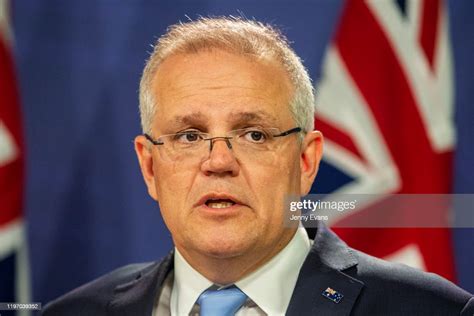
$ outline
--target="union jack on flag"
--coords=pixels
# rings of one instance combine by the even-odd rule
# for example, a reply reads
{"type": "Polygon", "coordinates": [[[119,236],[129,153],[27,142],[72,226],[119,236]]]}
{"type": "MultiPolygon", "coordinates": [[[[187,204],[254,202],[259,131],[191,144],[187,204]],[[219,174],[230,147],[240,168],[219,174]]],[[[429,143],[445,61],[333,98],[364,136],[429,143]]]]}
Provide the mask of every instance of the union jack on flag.
{"type": "MultiPolygon", "coordinates": [[[[317,88],[318,99],[317,104],[316,127],[323,132],[326,141],[325,160],[354,179],[340,188],[334,194],[356,193],[361,194],[382,194],[386,193],[415,194],[439,194],[451,192],[451,160],[456,137],[453,120],[453,97],[451,55],[446,8],[442,0],[397,1],[393,0],[348,0],[345,4],[333,41],[326,54],[322,81],[317,88]]],[[[419,268],[437,273],[451,280],[455,279],[450,229],[444,228],[340,228],[335,230],[348,244],[367,253],[390,260],[402,262],[419,268]]]]}
{"type": "MultiPolygon", "coordinates": [[[[30,298],[28,261],[23,213],[24,166],[23,138],[18,93],[15,77],[11,50],[12,38],[8,16],[7,0],[0,0],[0,115],[0,302],[14,302],[29,303],[30,298]]],[[[30,312],[24,311],[17,314],[26,315],[30,312]]]]}

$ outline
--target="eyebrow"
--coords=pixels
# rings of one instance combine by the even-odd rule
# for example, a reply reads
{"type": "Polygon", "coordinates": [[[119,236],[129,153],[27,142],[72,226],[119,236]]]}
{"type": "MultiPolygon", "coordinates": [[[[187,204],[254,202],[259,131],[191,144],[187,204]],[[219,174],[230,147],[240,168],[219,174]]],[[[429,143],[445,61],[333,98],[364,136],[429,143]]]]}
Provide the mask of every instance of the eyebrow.
{"type": "Polygon", "coordinates": [[[198,123],[204,124],[206,120],[206,116],[201,112],[194,112],[192,113],[178,116],[174,118],[174,122],[178,124],[189,125],[190,125],[198,123]]]}
{"type": "MultiPolygon", "coordinates": [[[[272,124],[276,124],[277,122],[276,118],[263,111],[241,112],[231,112],[229,116],[226,121],[234,125],[238,124],[239,125],[249,123],[272,124]]],[[[209,117],[202,112],[198,111],[184,115],[177,116],[173,119],[174,123],[182,125],[194,125],[198,127],[205,127],[208,118],[209,117]]]]}
{"type": "Polygon", "coordinates": [[[237,112],[231,113],[228,120],[227,121],[231,123],[247,123],[251,122],[260,123],[265,123],[276,124],[277,120],[272,116],[265,112],[261,111],[256,111],[254,112],[237,112]]]}

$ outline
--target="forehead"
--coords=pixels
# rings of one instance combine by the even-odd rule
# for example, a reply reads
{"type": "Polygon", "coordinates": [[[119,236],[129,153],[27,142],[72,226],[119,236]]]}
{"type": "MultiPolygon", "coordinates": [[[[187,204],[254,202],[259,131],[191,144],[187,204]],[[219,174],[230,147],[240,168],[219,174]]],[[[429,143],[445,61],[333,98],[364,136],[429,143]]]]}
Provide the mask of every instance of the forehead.
{"type": "Polygon", "coordinates": [[[158,69],[152,85],[157,107],[154,125],[178,123],[191,120],[229,121],[241,120],[254,121],[262,120],[277,124],[289,124],[292,120],[289,104],[293,89],[287,73],[283,67],[273,61],[258,59],[251,57],[241,56],[218,50],[188,54],[182,54],[171,56],[162,63],[158,69]]]}

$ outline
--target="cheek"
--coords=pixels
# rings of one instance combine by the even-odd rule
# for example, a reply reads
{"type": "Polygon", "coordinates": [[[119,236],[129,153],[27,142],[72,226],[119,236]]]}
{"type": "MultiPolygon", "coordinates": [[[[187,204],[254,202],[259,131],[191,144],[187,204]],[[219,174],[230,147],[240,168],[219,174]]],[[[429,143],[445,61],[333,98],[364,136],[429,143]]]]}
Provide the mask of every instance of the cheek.
{"type": "Polygon", "coordinates": [[[276,186],[283,191],[278,193],[294,193],[296,188],[295,186],[299,185],[300,181],[300,169],[299,156],[295,154],[284,153],[282,158],[278,160],[276,165],[273,168],[274,172],[268,172],[267,181],[272,181],[276,186]]]}
{"type": "Polygon", "coordinates": [[[294,195],[299,192],[300,180],[300,171],[298,157],[295,155],[286,159],[280,159],[277,164],[265,167],[260,166],[259,168],[249,172],[249,185],[258,204],[258,208],[262,213],[260,216],[267,218],[279,218],[285,205],[285,202],[289,195],[294,195]]]}
{"type": "Polygon", "coordinates": [[[154,168],[155,180],[155,186],[157,190],[158,199],[164,201],[170,198],[179,199],[181,196],[177,194],[181,193],[188,191],[189,187],[191,186],[191,182],[195,175],[190,168],[184,168],[175,162],[167,163],[161,163],[156,163],[154,168]]]}
{"type": "Polygon", "coordinates": [[[155,186],[158,200],[161,212],[164,219],[167,224],[172,225],[179,220],[180,216],[184,216],[186,212],[186,204],[195,174],[189,169],[178,168],[175,164],[162,164],[155,167],[155,186]]]}

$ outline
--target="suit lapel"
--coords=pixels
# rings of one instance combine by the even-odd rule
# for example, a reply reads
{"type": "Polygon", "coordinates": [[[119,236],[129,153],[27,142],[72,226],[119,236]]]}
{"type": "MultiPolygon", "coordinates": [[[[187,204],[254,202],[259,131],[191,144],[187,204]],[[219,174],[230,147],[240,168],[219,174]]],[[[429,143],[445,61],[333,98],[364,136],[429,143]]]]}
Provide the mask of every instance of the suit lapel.
{"type": "Polygon", "coordinates": [[[171,251],[162,261],[155,264],[149,270],[138,272],[134,280],[133,281],[118,285],[115,289],[115,295],[109,304],[109,315],[152,315],[153,307],[165,279],[168,274],[173,268],[173,259],[174,251],[171,251]]]}
{"type": "Polygon", "coordinates": [[[326,227],[322,224],[320,224],[317,231],[313,246],[304,263],[301,270],[286,315],[349,315],[364,284],[360,281],[345,273],[351,269],[356,269],[357,260],[345,243],[326,227]],[[337,304],[336,299],[323,296],[323,293],[334,293],[333,291],[344,296],[337,304]]]}

